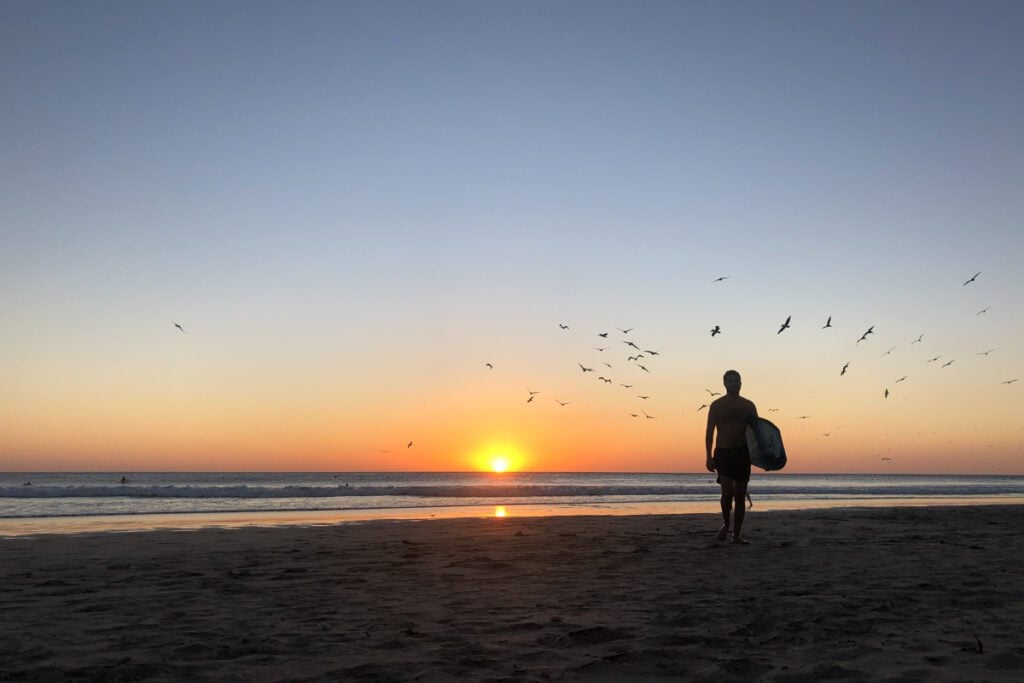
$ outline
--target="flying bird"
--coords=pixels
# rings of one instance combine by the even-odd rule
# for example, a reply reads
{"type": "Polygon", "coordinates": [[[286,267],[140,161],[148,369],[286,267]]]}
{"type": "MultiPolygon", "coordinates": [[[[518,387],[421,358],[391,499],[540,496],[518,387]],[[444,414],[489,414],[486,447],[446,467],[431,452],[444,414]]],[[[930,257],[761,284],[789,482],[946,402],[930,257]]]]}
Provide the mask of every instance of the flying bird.
{"type": "Polygon", "coordinates": [[[570,404],[570,402],[564,402],[557,399],[554,399],[559,405],[564,407],[565,406],[570,404]]]}
{"type": "Polygon", "coordinates": [[[534,400],[534,396],[532,395],[530,395],[526,401],[526,403],[529,403],[533,401],[534,400]]]}
{"type": "Polygon", "coordinates": [[[887,355],[890,355],[891,353],[895,348],[894,345],[893,347],[889,347],[891,348],[884,353],[880,355],[883,357],[887,355]]]}
{"type": "Polygon", "coordinates": [[[634,329],[636,329],[632,327],[627,329],[624,329],[616,327],[617,330],[624,334],[627,334],[634,329]]]}
{"type": "Polygon", "coordinates": [[[639,398],[642,400],[646,400],[650,398],[650,396],[646,395],[638,395],[637,398],[639,398]]]}
{"type": "Polygon", "coordinates": [[[702,410],[708,407],[708,404],[702,404],[697,410],[697,412],[701,412],[699,411],[702,410]]]}
{"type": "Polygon", "coordinates": [[[485,366],[489,369],[493,370],[493,366],[492,364],[488,362],[489,363],[485,363],[485,366]]]}
{"type": "Polygon", "coordinates": [[[598,379],[606,383],[612,383],[612,380],[604,377],[603,376],[599,376],[598,379]]]}
{"type": "Polygon", "coordinates": [[[606,350],[607,350],[608,347],[592,347],[597,351],[602,352],[606,350]]]}
{"type": "Polygon", "coordinates": [[[622,384],[619,385],[627,389],[632,388],[633,388],[634,385],[622,384]]]}
{"type": "Polygon", "coordinates": [[[768,409],[768,412],[777,412],[780,410],[777,408],[772,408],[768,409]]]}
{"type": "Polygon", "coordinates": [[[660,351],[644,350],[644,354],[645,353],[651,356],[655,356],[660,355],[660,351]]]}
{"type": "Polygon", "coordinates": [[[845,375],[847,370],[850,363],[851,362],[848,362],[842,367],[840,375],[843,376],[845,375]]]}
{"type": "Polygon", "coordinates": [[[711,397],[713,397],[721,395],[721,392],[714,392],[709,389],[706,389],[706,392],[710,394],[711,397]]]}
{"type": "Polygon", "coordinates": [[[567,330],[571,328],[568,325],[559,323],[561,324],[559,324],[560,329],[567,330]]]}
{"type": "Polygon", "coordinates": [[[829,316],[827,320],[825,325],[821,328],[824,329],[830,328],[832,327],[831,322],[831,316],[829,316]]]}
{"type": "Polygon", "coordinates": [[[723,281],[731,276],[721,276],[712,281],[712,284],[715,283],[723,281]]]}
{"type": "Polygon", "coordinates": [[[637,367],[648,373],[650,373],[650,370],[643,365],[638,363],[637,362],[637,367]]]}
{"type": "Polygon", "coordinates": [[[527,389],[530,396],[533,396],[540,393],[542,392],[529,390],[528,386],[527,389]]]}
{"type": "Polygon", "coordinates": [[[924,334],[921,334],[916,340],[912,341],[910,345],[913,345],[922,341],[923,339],[924,334]]]}
{"type": "Polygon", "coordinates": [[[579,363],[578,364],[579,366],[584,373],[593,371],[593,368],[588,368],[579,363]]]}
{"type": "Polygon", "coordinates": [[[1009,380],[1005,381],[1002,381],[1001,384],[1006,384],[1008,385],[1016,382],[1020,380],[1016,378],[1014,379],[1009,380]]]}
{"type": "Polygon", "coordinates": [[[888,389],[885,389],[884,394],[884,398],[888,398],[890,393],[888,389]]]}
{"type": "Polygon", "coordinates": [[[799,420],[808,419],[812,416],[805,415],[803,416],[799,416],[795,419],[801,419],[799,420]]]}
{"type": "Polygon", "coordinates": [[[902,376],[902,377],[896,380],[895,383],[899,383],[907,379],[909,377],[907,376],[902,376]]]}
{"type": "Polygon", "coordinates": [[[964,282],[962,286],[965,286],[975,281],[977,277],[982,273],[979,271],[973,276],[968,280],[964,282]]]}
{"type": "Polygon", "coordinates": [[[955,360],[956,359],[953,359],[949,361],[941,366],[941,368],[944,368],[949,366],[953,364],[955,360]]]}
{"type": "Polygon", "coordinates": [[[791,316],[787,316],[787,317],[785,321],[780,327],[777,333],[777,334],[781,334],[784,330],[790,327],[791,316]]]}
{"type": "Polygon", "coordinates": [[[938,361],[942,357],[941,355],[932,358],[927,361],[926,360],[926,364],[938,361]]]}
{"type": "Polygon", "coordinates": [[[627,345],[632,347],[638,351],[642,351],[641,350],[634,342],[628,340],[624,340],[623,343],[627,345]]]}
{"type": "Polygon", "coordinates": [[[869,335],[874,333],[874,326],[871,326],[861,337],[857,342],[858,344],[862,341],[864,341],[867,337],[869,335]]]}
{"type": "Polygon", "coordinates": [[[607,332],[601,332],[603,333],[598,333],[598,336],[603,338],[607,338],[609,333],[607,332]]]}
{"type": "Polygon", "coordinates": [[[655,419],[655,417],[648,414],[644,411],[642,411],[646,419],[655,419]]]}
{"type": "Polygon", "coordinates": [[[981,310],[976,313],[976,317],[986,313],[990,310],[991,306],[990,306],[981,310]]]}
{"type": "Polygon", "coordinates": [[[181,325],[176,322],[173,322],[173,325],[183,333],[185,333],[185,331],[182,327],[181,325]]]}
{"type": "Polygon", "coordinates": [[[984,352],[980,352],[975,355],[983,355],[987,356],[988,355],[995,350],[994,348],[992,349],[990,349],[984,352]]]}
{"type": "Polygon", "coordinates": [[[413,443],[413,441],[409,441],[407,445],[407,449],[412,447],[413,443]]]}
{"type": "Polygon", "coordinates": [[[719,325],[714,326],[710,331],[711,336],[713,337],[721,333],[721,330],[719,325]]]}

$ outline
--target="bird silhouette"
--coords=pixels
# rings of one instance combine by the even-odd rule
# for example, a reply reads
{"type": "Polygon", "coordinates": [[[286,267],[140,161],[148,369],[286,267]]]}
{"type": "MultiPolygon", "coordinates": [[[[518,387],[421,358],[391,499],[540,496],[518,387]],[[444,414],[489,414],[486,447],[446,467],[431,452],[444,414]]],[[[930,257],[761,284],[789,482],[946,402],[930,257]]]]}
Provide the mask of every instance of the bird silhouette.
{"type": "Polygon", "coordinates": [[[994,348],[992,349],[990,349],[984,352],[980,352],[975,355],[982,355],[986,356],[988,355],[995,350],[994,348]]]}
{"type": "Polygon", "coordinates": [[[660,355],[660,351],[644,350],[643,349],[644,353],[645,353],[651,356],[655,356],[660,355]]]}
{"type": "Polygon", "coordinates": [[[628,340],[624,340],[623,343],[637,350],[637,351],[641,351],[641,349],[633,342],[628,340]]]}
{"type": "Polygon", "coordinates": [[[593,368],[588,368],[579,363],[578,364],[579,366],[584,373],[593,371],[593,368]]]}
{"type": "Polygon", "coordinates": [[[949,361],[941,366],[942,369],[951,365],[955,362],[955,359],[953,359],[949,361]]]}
{"type": "Polygon", "coordinates": [[[907,376],[902,376],[902,377],[896,380],[895,383],[899,383],[907,379],[909,377],[907,376]]]}
{"type": "Polygon", "coordinates": [[[932,358],[925,362],[927,363],[925,364],[935,362],[942,358],[942,356],[941,355],[932,358]]]}
{"type": "Polygon", "coordinates": [[[634,385],[622,384],[619,385],[627,389],[633,388],[634,385]]]}
{"type": "Polygon", "coordinates": [[[702,404],[697,410],[697,412],[699,412],[704,409],[708,407],[708,404],[702,404]]]}
{"type": "Polygon", "coordinates": [[[413,443],[413,441],[409,441],[407,445],[407,449],[412,447],[413,443]]]}
{"type": "Polygon", "coordinates": [[[605,351],[609,347],[593,347],[595,351],[601,352],[605,351]]]}
{"type": "Polygon", "coordinates": [[[891,354],[895,347],[889,347],[891,348],[884,353],[880,355],[883,357],[891,354]]]}
{"type": "Polygon", "coordinates": [[[529,390],[528,386],[527,389],[530,396],[533,396],[540,393],[542,392],[529,390]]]}
{"type": "Polygon", "coordinates": [[[634,329],[633,327],[625,329],[620,328],[616,327],[617,331],[618,330],[623,334],[627,334],[634,329]]]}
{"type": "Polygon", "coordinates": [[[612,384],[612,380],[607,378],[601,377],[598,378],[608,384],[612,384]]]}
{"type": "Polygon", "coordinates": [[[705,389],[706,392],[712,397],[718,396],[721,395],[721,392],[714,392],[709,389],[705,389]]]}
{"type": "Polygon", "coordinates": [[[493,366],[492,364],[488,362],[489,363],[485,363],[485,366],[489,369],[493,370],[493,366]]]}
{"type": "Polygon", "coordinates": [[[559,405],[564,407],[565,406],[570,404],[570,402],[564,402],[560,400],[556,399],[554,399],[559,405]]]}
{"type": "Polygon", "coordinates": [[[923,339],[924,334],[921,334],[918,338],[911,342],[910,345],[913,345],[917,343],[920,343],[923,339]]]}
{"type": "Polygon", "coordinates": [[[533,401],[534,400],[534,396],[532,395],[530,395],[526,401],[526,403],[529,403],[533,401]]]}
{"type": "Polygon", "coordinates": [[[646,419],[655,419],[655,417],[648,414],[644,411],[642,411],[646,419]]]}
{"type": "Polygon", "coordinates": [[[870,335],[874,333],[874,326],[871,326],[857,341],[858,344],[866,339],[868,335],[870,335]]]}
{"type": "Polygon", "coordinates": [[[785,321],[780,327],[777,334],[779,334],[790,327],[791,316],[787,316],[785,321]]]}
{"type": "Polygon", "coordinates": [[[185,331],[181,325],[176,322],[173,322],[173,325],[183,333],[185,333],[185,331]]]}
{"type": "Polygon", "coordinates": [[[1005,381],[1002,381],[1001,384],[1008,384],[1006,385],[1012,384],[1020,380],[1016,378],[1014,379],[1009,380],[1005,381]]]}
{"type": "Polygon", "coordinates": [[[840,375],[843,376],[845,375],[847,370],[850,363],[851,362],[848,362],[842,367],[840,375]]]}
{"type": "Polygon", "coordinates": [[[712,281],[712,283],[715,283],[723,281],[731,276],[721,276],[712,281]]]}
{"type": "Polygon", "coordinates": [[[603,338],[607,338],[609,333],[607,332],[601,332],[603,333],[598,333],[598,336],[603,338]]]}
{"type": "Polygon", "coordinates": [[[962,286],[965,286],[975,281],[977,277],[982,273],[979,271],[968,280],[964,282],[962,286]]]}
{"type": "Polygon", "coordinates": [[[829,316],[827,320],[825,325],[821,328],[824,329],[830,328],[832,327],[831,322],[831,316],[829,316]]]}
{"type": "Polygon", "coordinates": [[[719,325],[714,326],[710,331],[711,336],[713,337],[721,333],[721,330],[719,325]]]}
{"type": "Polygon", "coordinates": [[[799,416],[795,419],[805,420],[803,419],[808,419],[812,416],[806,415],[802,416],[799,416]]]}
{"type": "Polygon", "coordinates": [[[976,317],[986,313],[992,308],[990,307],[986,307],[976,313],[976,317]]]}
{"type": "Polygon", "coordinates": [[[570,328],[568,325],[559,323],[561,324],[559,324],[560,329],[565,330],[571,329],[570,328]]]}
{"type": "Polygon", "coordinates": [[[643,365],[638,363],[637,362],[637,367],[638,367],[642,370],[648,373],[650,373],[650,370],[643,365]]]}
{"type": "Polygon", "coordinates": [[[884,398],[888,398],[890,393],[888,389],[885,389],[884,394],[884,398]]]}
{"type": "Polygon", "coordinates": [[[650,398],[650,396],[646,395],[638,395],[637,398],[639,398],[642,400],[646,400],[650,398]]]}

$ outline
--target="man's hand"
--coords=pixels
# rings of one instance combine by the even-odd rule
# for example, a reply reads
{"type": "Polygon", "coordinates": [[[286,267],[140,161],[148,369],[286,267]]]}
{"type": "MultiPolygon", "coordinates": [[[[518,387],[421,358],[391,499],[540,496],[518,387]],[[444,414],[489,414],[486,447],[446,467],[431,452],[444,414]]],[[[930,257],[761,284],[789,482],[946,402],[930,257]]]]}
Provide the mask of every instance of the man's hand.
{"type": "Polygon", "coordinates": [[[706,467],[709,472],[716,472],[714,463],[713,458],[709,457],[706,460],[706,467]]]}

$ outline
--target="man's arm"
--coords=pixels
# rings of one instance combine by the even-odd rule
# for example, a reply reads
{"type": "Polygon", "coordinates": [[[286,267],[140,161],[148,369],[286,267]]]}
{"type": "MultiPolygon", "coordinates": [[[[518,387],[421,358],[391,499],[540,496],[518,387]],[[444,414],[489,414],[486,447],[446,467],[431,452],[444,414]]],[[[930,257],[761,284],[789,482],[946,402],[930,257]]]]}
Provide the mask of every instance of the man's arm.
{"type": "Polygon", "coordinates": [[[712,456],[713,436],[714,431],[717,420],[717,409],[713,403],[709,408],[708,413],[708,418],[706,432],[706,470],[714,472],[715,468],[712,456]]]}

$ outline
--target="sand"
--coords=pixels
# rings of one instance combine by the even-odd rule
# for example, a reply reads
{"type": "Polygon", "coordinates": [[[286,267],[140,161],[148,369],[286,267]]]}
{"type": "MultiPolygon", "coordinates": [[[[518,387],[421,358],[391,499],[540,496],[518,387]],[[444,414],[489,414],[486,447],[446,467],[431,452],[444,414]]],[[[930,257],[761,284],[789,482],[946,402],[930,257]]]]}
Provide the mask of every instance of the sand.
{"type": "Polygon", "coordinates": [[[328,526],[113,533],[0,540],[0,680],[340,680],[730,680],[818,681],[828,679],[919,680],[1021,680],[1024,676],[1024,508],[999,506],[762,512],[747,515],[748,547],[716,542],[717,519],[710,515],[557,517],[384,522],[328,526]]]}

